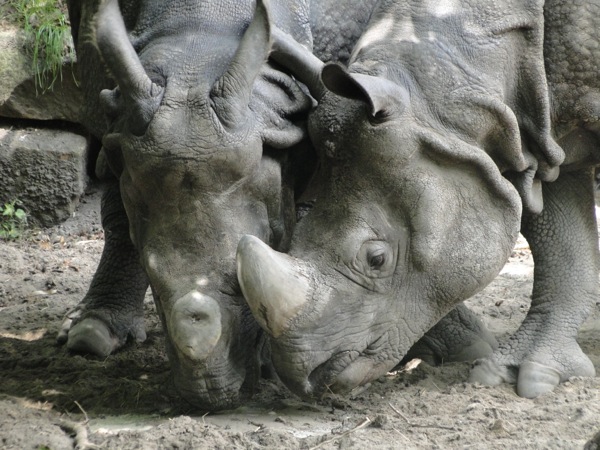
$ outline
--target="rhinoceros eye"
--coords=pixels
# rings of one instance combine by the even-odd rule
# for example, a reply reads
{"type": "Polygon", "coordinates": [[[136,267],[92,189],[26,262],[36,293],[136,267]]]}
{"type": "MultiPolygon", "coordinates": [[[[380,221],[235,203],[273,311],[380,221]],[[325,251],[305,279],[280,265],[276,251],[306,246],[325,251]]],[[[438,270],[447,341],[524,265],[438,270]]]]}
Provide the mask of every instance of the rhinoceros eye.
{"type": "Polygon", "coordinates": [[[371,269],[378,269],[382,267],[384,265],[385,261],[385,254],[382,252],[378,252],[369,256],[369,265],[371,269]]]}
{"type": "Polygon", "coordinates": [[[390,269],[392,269],[393,264],[393,253],[390,245],[385,241],[377,241],[367,241],[363,243],[360,250],[355,263],[358,270],[365,275],[372,277],[380,277],[389,275],[390,269]]]}
{"type": "Polygon", "coordinates": [[[392,110],[382,109],[375,112],[375,113],[370,116],[370,122],[374,125],[380,124],[387,121],[391,118],[392,114],[392,110]]]}

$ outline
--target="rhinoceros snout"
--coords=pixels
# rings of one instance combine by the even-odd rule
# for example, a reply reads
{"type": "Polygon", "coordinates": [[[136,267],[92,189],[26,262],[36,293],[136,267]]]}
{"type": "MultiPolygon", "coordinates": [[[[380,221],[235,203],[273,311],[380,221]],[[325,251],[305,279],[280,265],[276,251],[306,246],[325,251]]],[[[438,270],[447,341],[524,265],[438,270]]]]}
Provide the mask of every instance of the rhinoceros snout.
{"type": "Polygon", "coordinates": [[[251,393],[260,369],[256,346],[259,329],[257,325],[252,326],[244,325],[241,316],[235,313],[234,299],[226,296],[208,295],[194,290],[182,296],[174,302],[166,321],[168,334],[167,348],[172,368],[175,387],[184,399],[199,409],[212,411],[233,408],[251,393]]]}

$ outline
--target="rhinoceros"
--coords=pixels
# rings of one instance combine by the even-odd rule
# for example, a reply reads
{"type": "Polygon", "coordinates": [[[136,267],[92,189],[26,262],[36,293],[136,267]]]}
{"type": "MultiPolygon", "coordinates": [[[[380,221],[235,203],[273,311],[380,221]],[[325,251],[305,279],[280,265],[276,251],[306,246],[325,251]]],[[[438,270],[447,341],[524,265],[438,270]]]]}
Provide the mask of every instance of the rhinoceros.
{"type": "Polygon", "coordinates": [[[519,329],[489,356],[474,363],[469,380],[486,384],[515,383],[519,396],[533,398],[549,391],[571,376],[594,376],[595,367],[576,342],[578,330],[598,296],[598,240],[594,207],[593,166],[599,163],[600,78],[599,74],[600,3],[590,2],[497,0],[465,1],[380,0],[346,67],[334,63],[325,65],[283,33],[277,32],[272,56],[303,79],[319,102],[309,119],[309,133],[320,157],[320,168],[311,187],[315,206],[296,226],[288,254],[276,252],[252,235],[242,237],[237,250],[238,280],[255,318],[269,335],[272,361],[281,379],[298,395],[315,398],[325,392],[344,393],[378,378],[398,364],[417,340],[453,307],[484,288],[503,268],[521,230],[529,243],[535,262],[533,295],[528,313],[519,329]]]}
{"type": "Polygon", "coordinates": [[[128,1],[106,0],[98,2],[73,2],[69,4],[80,62],[83,66],[82,87],[90,104],[85,108],[88,126],[103,143],[102,155],[119,182],[111,185],[103,199],[102,212],[107,241],[98,272],[73,324],[67,321],[61,337],[71,349],[106,355],[123,344],[129,335],[143,340],[142,301],[149,281],[166,336],[166,344],[176,386],[184,398],[203,409],[215,410],[235,406],[251,388],[259,373],[260,331],[239,291],[235,267],[235,249],[242,234],[251,233],[276,248],[285,249],[294,220],[292,174],[286,174],[286,149],[304,139],[305,129],[294,122],[313,102],[292,78],[266,61],[270,47],[270,19],[309,48],[311,44],[308,3],[301,1],[128,1]],[[97,122],[99,105],[108,119],[107,126],[97,122]],[[105,66],[115,82],[105,76],[105,66]]]}
{"type": "MultiPolygon", "coordinates": [[[[130,224],[122,202],[119,184],[111,183],[103,196],[102,213],[106,242],[100,263],[89,290],[82,302],[68,313],[57,339],[71,350],[105,357],[125,344],[129,337],[142,342],[146,337],[143,321],[143,298],[149,283],[146,273],[150,259],[141,260],[137,248],[149,245],[145,236],[132,242],[129,235],[130,224]]],[[[256,333],[257,327],[242,306],[232,319],[222,319],[221,343],[206,351],[220,357],[183,357],[179,347],[187,345],[186,339],[196,342],[211,339],[215,320],[206,320],[191,328],[185,314],[162,313],[176,378],[186,397],[202,407],[216,409],[222,401],[224,407],[233,405],[246,367],[259,351],[261,338],[256,333]],[[219,392],[222,385],[230,385],[225,395],[219,392]],[[195,389],[202,393],[199,399],[189,393],[195,389]],[[212,387],[201,386],[209,376],[212,387]],[[207,400],[205,391],[212,391],[207,400]]],[[[70,14],[82,72],[83,91],[86,97],[83,118],[89,130],[99,138],[106,134],[106,147],[101,153],[99,167],[107,158],[117,176],[134,171],[149,156],[148,166],[156,166],[157,177],[169,177],[183,169],[162,145],[137,141],[122,150],[120,143],[113,149],[114,135],[108,134],[103,113],[98,104],[98,92],[114,83],[106,74],[94,40],[88,37],[98,33],[92,20],[98,5],[70,3],[70,14]],[[139,158],[131,169],[121,154],[135,153],[139,158]],[[169,167],[155,161],[164,158],[169,167]]],[[[208,216],[196,216],[196,220],[181,225],[171,237],[169,229],[161,233],[162,243],[154,258],[167,258],[169,267],[153,268],[152,284],[165,283],[164,278],[169,276],[173,285],[182,282],[176,277],[199,273],[212,263],[212,284],[225,283],[232,298],[215,298],[219,304],[239,308],[234,295],[239,289],[231,274],[235,258],[235,247],[207,244],[211,239],[220,244],[221,236],[236,236],[241,228],[254,226],[261,231],[268,217],[258,214],[237,223],[224,219],[207,235],[208,216]],[[189,245],[189,255],[178,260],[170,247],[189,245]]],[[[310,10],[311,34],[297,29],[295,36],[303,37],[308,49],[312,33],[315,53],[322,57],[346,62],[351,49],[366,25],[374,0],[351,0],[352,8],[340,8],[337,1],[312,2],[310,10]]],[[[416,355],[429,361],[464,359],[489,353],[495,345],[495,339],[481,327],[480,322],[465,308],[458,307],[442,320],[413,350],[416,355]]],[[[264,97],[257,111],[273,121],[262,127],[258,124],[257,131],[272,133],[272,124],[291,113],[301,117],[296,108],[303,109],[302,97],[297,91],[285,98],[285,87],[278,86],[272,68],[264,65],[258,79],[264,83],[254,90],[250,102],[251,107],[264,97]]],[[[155,6],[134,2],[122,4],[127,29],[146,72],[171,63],[171,59],[164,60],[160,53],[144,56],[154,44],[153,39],[162,35],[140,17],[159,14],[155,6]],[[146,32],[143,45],[135,37],[146,32]],[[142,24],[134,27],[136,20],[142,24]]],[[[231,170],[227,163],[207,161],[206,154],[213,150],[221,153],[230,149],[217,140],[198,147],[198,158],[192,156],[185,161],[188,166],[199,165],[197,172],[231,170]]],[[[133,223],[135,227],[156,226],[174,214],[168,206],[133,223]]],[[[219,196],[223,185],[196,186],[186,199],[195,198],[194,202],[207,202],[206,196],[219,196]]],[[[282,184],[290,186],[310,173],[311,165],[304,164],[292,173],[286,170],[282,184]]],[[[254,171],[245,175],[254,179],[238,189],[249,203],[257,195],[251,183],[260,183],[254,171]]],[[[291,205],[289,190],[269,184],[273,190],[271,203],[280,195],[287,211],[291,205]]],[[[226,219],[231,217],[233,205],[222,200],[212,215],[226,219]]],[[[126,200],[131,218],[148,209],[144,201],[126,200]]],[[[114,93],[107,94],[108,111],[113,120],[124,120],[122,111],[114,111],[114,93]]],[[[275,10],[277,20],[298,25],[303,14],[285,19],[280,5],[275,10]]],[[[298,132],[291,123],[283,121],[284,127],[279,126],[280,138],[298,132]]],[[[153,139],[158,142],[170,135],[167,127],[153,129],[153,139]]],[[[192,103],[185,114],[202,113],[206,106],[192,103]]],[[[171,199],[178,199],[180,186],[174,185],[166,191],[171,199]]],[[[133,89],[126,73],[118,91],[133,89]]],[[[284,248],[282,242],[262,236],[268,244],[284,248]]],[[[198,71],[206,70],[210,62],[198,60],[198,71]]],[[[189,145],[189,138],[182,133],[179,145],[189,145]]],[[[179,9],[173,8],[174,17],[163,19],[168,23],[176,19],[179,9]]],[[[289,83],[284,74],[278,73],[278,82],[289,83]]],[[[143,178],[144,187],[153,191],[154,186],[143,178]]],[[[159,310],[163,308],[164,298],[156,297],[159,310]]],[[[110,60],[114,52],[110,48],[103,53],[110,60]]],[[[304,159],[296,157],[288,165],[302,163],[304,159]]],[[[290,223],[287,219],[283,230],[289,234],[290,223]]],[[[121,46],[126,40],[121,35],[121,41],[109,44],[121,46]]],[[[267,215],[272,222],[276,220],[271,209],[267,215]]],[[[168,38],[176,41],[182,37],[178,33],[168,38]]],[[[217,2],[222,8],[227,9],[227,2],[217,2]]],[[[174,82],[175,77],[171,72],[167,81],[174,82]]],[[[173,126],[186,126],[174,120],[173,126]]],[[[193,55],[194,48],[183,50],[193,55]]],[[[210,287],[197,290],[204,293],[210,287]]],[[[115,11],[110,19],[118,18],[115,11]]],[[[132,125],[120,124],[121,129],[132,125]]],[[[292,82],[288,89],[296,89],[292,82]]],[[[272,170],[279,170],[274,162],[272,170]]],[[[174,302],[167,298],[167,306],[174,302]]],[[[205,131],[213,132],[209,125],[205,131]]]]}

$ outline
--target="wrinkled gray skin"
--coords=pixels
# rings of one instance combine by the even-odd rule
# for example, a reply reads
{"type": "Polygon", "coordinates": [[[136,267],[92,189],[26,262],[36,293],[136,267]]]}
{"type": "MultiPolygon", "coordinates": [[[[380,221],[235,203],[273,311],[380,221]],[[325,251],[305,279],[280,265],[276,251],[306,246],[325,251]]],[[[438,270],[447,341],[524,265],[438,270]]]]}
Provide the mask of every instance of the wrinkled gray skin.
{"type": "Polygon", "coordinates": [[[320,103],[310,117],[309,132],[320,156],[321,170],[313,185],[316,198],[314,209],[297,225],[288,255],[275,252],[250,235],[243,238],[238,247],[238,279],[255,317],[270,337],[273,364],[283,381],[300,396],[314,397],[329,391],[345,393],[378,377],[396,365],[423,334],[457,304],[485,287],[502,270],[520,229],[529,242],[535,260],[534,287],[530,309],[518,332],[473,367],[470,379],[485,384],[516,383],[518,395],[536,398],[572,376],[594,376],[595,369],[576,341],[577,331],[597,298],[598,252],[592,174],[599,157],[600,80],[598,76],[599,2],[588,2],[503,0],[436,2],[381,0],[352,55],[347,69],[337,65],[324,66],[279,33],[273,54],[307,83],[320,103]]]}
{"type": "MultiPolygon", "coordinates": [[[[140,261],[139,255],[129,236],[129,223],[122,202],[118,183],[109,182],[102,203],[102,220],[106,241],[100,264],[87,294],[81,303],[67,315],[57,340],[66,344],[70,350],[105,357],[125,344],[128,339],[143,341],[146,336],[143,321],[143,298],[149,283],[140,261]]],[[[411,355],[420,357],[432,363],[455,360],[470,360],[490,353],[496,345],[494,337],[485,330],[479,320],[461,305],[445,317],[412,348],[411,355]]],[[[314,50],[321,58],[346,62],[353,46],[367,23],[374,0],[362,1],[350,0],[343,9],[337,1],[312,2],[310,12],[311,28],[314,34],[314,50]]],[[[100,138],[107,133],[104,116],[98,104],[98,92],[107,86],[113,86],[114,82],[108,75],[101,76],[104,72],[94,41],[79,36],[94,36],[93,23],[89,19],[95,13],[97,5],[90,4],[86,6],[70,3],[70,11],[74,36],[82,69],[82,82],[86,100],[83,110],[83,119],[93,135],[100,138]]],[[[177,346],[169,352],[177,373],[182,372],[179,383],[187,386],[185,394],[201,407],[214,408],[233,405],[236,397],[232,393],[238,386],[244,371],[223,395],[220,391],[222,383],[231,383],[229,370],[218,371],[214,376],[212,365],[224,364],[211,358],[194,361],[179,363],[177,357],[177,346]],[[211,393],[209,399],[202,397],[196,400],[188,395],[193,389],[216,391],[211,393]],[[193,387],[211,375],[213,388],[193,387]],[[192,368],[202,363],[202,369],[192,368]]],[[[235,320],[225,321],[225,326],[221,332],[243,337],[249,344],[243,353],[248,356],[233,362],[239,356],[235,353],[227,364],[244,366],[255,362],[248,358],[260,350],[255,327],[242,309],[241,329],[235,320]]],[[[297,157],[297,151],[291,165],[300,165],[294,174],[287,173],[289,185],[306,177],[312,166],[306,163],[304,156],[297,157]]],[[[142,14],[137,3],[121,4],[127,25],[132,28],[136,18],[142,14]]],[[[204,232],[201,226],[206,221],[200,217],[193,232],[187,229],[173,237],[173,242],[194,240],[190,233],[197,233],[202,237],[204,232]]],[[[106,165],[105,155],[102,151],[97,167],[100,177],[114,176],[106,165]]],[[[233,261],[234,254],[231,248],[222,248],[222,252],[214,253],[216,258],[233,261]]],[[[284,98],[278,108],[284,107],[282,115],[294,108],[290,100],[284,98]]],[[[215,268],[227,271],[222,276],[231,284],[231,268],[226,264],[215,268]]],[[[176,323],[164,323],[172,336],[180,326],[176,323]]],[[[199,261],[207,259],[211,253],[195,255],[199,261]]],[[[116,172],[121,173],[122,162],[117,160],[116,172]]],[[[176,264],[171,271],[186,273],[176,264]]],[[[270,107],[271,98],[266,95],[265,107],[270,107]]],[[[233,231],[224,224],[222,233],[233,231]]],[[[209,168],[220,171],[220,166],[212,164],[209,168]]],[[[160,215],[152,219],[159,222],[165,219],[160,215]]],[[[134,215],[140,203],[133,202],[134,215]]],[[[265,95],[263,90],[255,89],[257,95],[265,95]]],[[[168,216],[172,212],[167,208],[162,213],[168,216]]],[[[236,292],[238,286],[230,286],[231,291],[236,292]]],[[[165,63],[158,59],[155,63],[159,65],[165,63]]],[[[203,190],[191,194],[200,196],[203,190]]],[[[154,276],[155,280],[162,278],[159,274],[154,276]]],[[[223,350],[216,345],[215,352],[223,350]]],[[[169,174],[170,167],[163,171],[169,174]]],[[[266,219],[255,217],[260,222],[266,219]]]]}
{"type": "MultiPolygon", "coordinates": [[[[235,249],[241,235],[251,233],[276,248],[285,249],[294,220],[292,175],[285,174],[285,149],[304,139],[305,131],[291,120],[305,113],[312,102],[290,77],[266,63],[270,44],[270,21],[263,2],[243,1],[190,1],[120,2],[109,0],[101,2],[73,2],[69,5],[79,57],[85,68],[81,86],[96,109],[99,101],[109,120],[105,129],[93,120],[97,112],[88,104],[89,129],[103,139],[103,156],[120,183],[111,185],[103,199],[102,220],[108,238],[99,269],[82,304],[64,324],[60,339],[74,350],[106,355],[125,343],[129,335],[143,341],[142,300],[149,281],[162,322],[176,386],[184,398],[200,408],[214,410],[235,406],[252,388],[259,374],[260,331],[239,292],[235,271],[235,249]],[[100,55],[118,87],[101,77],[100,55]]],[[[311,42],[307,3],[271,0],[268,6],[272,20],[310,48],[311,42]]]]}
{"type": "MultiPolygon", "coordinates": [[[[102,220],[106,242],[99,266],[86,296],[78,306],[67,314],[58,337],[58,343],[66,343],[70,350],[105,357],[122,346],[131,338],[141,343],[146,337],[143,321],[143,300],[149,281],[135,245],[131,242],[129,226],[118,183],[109,182],[102,201],[102,220]]],[[[215,346],[213,353],[223,352],[225,362],[215,358],[181,356],[176,345],[171,344],[187,325],[168,321],[163,313],[163,320],[172,340],[168,342],[176,379],[185,396],[201,407],[214,409],[233,406],[237,400],[235,393],[243,380],[251,387],[256,370],[253,358],[260,350],[258,328],[241,300],[227,298],[220,303],[233,303],[238,311],[233,312],[234,319],[226,320],[220,334],[236,343],[223,350],[227,343],[215,346]]],[[[98,92],[115,84],[102,65],[93,36],[95,32],[93,18],[99,3],[70,2],[69,9],[74,38],[82,71],[81,77],[85,98],[82,119],[92,134],[100,139],[108,132],[104,115],[98,103],[98,92]]],[[[267,217],[263,214],[257,214],[241,225],[224,222],[214,226],[214,235],[206,235],[203,226],[207,226],[207,217],[199,217],[195,223],[180,225],[169,244],[169,231],[162,232],[165,243],[162,250],[171,260],[174,256],[168,247],[180,241],[189,243],[193,240],[213,240],[214,244],[202,245],[208,249],[196,249],[197,253],[171,263],[171,271],[186,276],[190,260],[208,266],[214,257],[213,278],[220,278],[234,298],[238,288],[232,269],[235,259],[235,245],[223,246],[219,232],[227,236],[246,231],[242,228],[254,226],[262,233],[267,217]]],[[[358,5],[343,11],[352,11],[352,18],[343,15],[333,16],[331,2],[321,2],[309,12],[315,29],[330,33],[332,24],[340,25],[342,19],[352,44],[324,39],[317,41],[322,55],[341,55],[335,59],[346,60],[351,46],[360,35],[368,17],[373,0],[367,2],[351,0],[358,5]]],[[[272,119],[264,131],[274,128],[287,136],[291,131],[295,142],[298,131],[285,120],[285,116],[299,111],[307,106],[293,86],[276,87],[278,92],[265,91],[273,82],[271,69],[265,67],[252,101],[259,106],[258,112],[272,119]],[[286,98],[288,88],[293,98],[286,98]]],[[[145,45],[136,44],[143,66],[160,72],[173,63],[159,54],[144,57],[140,50],[154,46],[153,34],[160,36],[152,24],[158,21],[144,17],[161,16],[157,5],[133,1],[120,4],[131,39],[136,35],[147,34],[145,45]]],[[[278,4],[275,12],[280,16],[279,24],[286,20],[299,28],[295,33],[310,48],[310,35],[306,33],[305,4],[299,1],[295,17],[284,17],[288,12],[278,4]]],[[[233,5],[226,2],[211,2],[228,12],[212,24],[211,30],[219,41],[228,28],[235,30],[236,24],[231,22],[233,5]]],[[[102,151],[97,164],[97,172],[101,178],[112,177],[112,171],[106,165],[106,151],[102,151]]],[[[312,166],[308,164],[294,174],[286,173],[288,185],[309,175],[312,166]]],[[[220,162],[208,164],[206,172],[214,172],[219,178],[232,168],[220,162]]],[[[184,3],[176,2],[170,7],[175,17],[161,19],[161,27],[178,18],[184,3]]],[[[179,169],[170,161],[168,167],[156,162],[156,174],[164,176],[179,169]]],[[[279,194],[289,210],[290,192],[285,188],[272,193],[272,203],[279,194]]],[[[150,220],[162,223],[173,212],[166,206],[150,220]]],[[[123,163],[118,156],[113,158],[114,171],[121,176],[123,163]]],[[[128,204],[134,216],[140,208],[146,209],[142,202],[133,201],[128,204]]],[[[208,64],[216,64],[210,61],[203,64],[194,62],[201,77],[208,64]]],[[[201,150],[207,153],[221,143],[216,139],[201,150]]],[[[190,331],[188,339],[207,339],[202,333],[190,331]]],[[[155,284],[171,274],[165,271],[154,275],[155,284]]],[[[207,189],[203,188],[189,194],[197,201],[207,189]]],[[[233,216],[239,214],[239,207],[233,214],[230,207],[219,214],[233,216]]],[[[247,197],[252,198],[256,191],[246,183],[247,197]]],[[[201,46],[184,51],[192,58],[201,46]]],[[[179,198],[175,185],[168,193],[173,198],[179,198]]],[[[190,108],[202,113],[203,104],[195,104],[190,108]]],[[[223,70],[223,60],[210,70],[223,70]]],[[[159,189],[149,184],[146,189],[152,194],[159,189]]],[[[263,238],[273,245],[279,244],[267,235],[263,238]]],[[[306,163],[295,155],[292,164],[306,163]]],[[[181,40],[179,33],[168,37],[174,41],[181,40]]],[[[224,183],[215,183],[213,190],[218,191],[224,183]]],[[[213,183],[213,177],[206,176],[206,185],[213,183]]],[[[278,73],[286,85],[292,81],[278,73]]],[[[216,39],[208,35],[205,41],[210,44],[216,39]]],[[[197,164],[206,165],[200,153],[197,164]]],[[[155,134],[166,133],[166,129],[156,129],[155,134]]],[[[160,309],[163,302],[154,292],[160,309]]],[[[144,246],[145,238],[138,241],[137,246],[144,246]]],[[[146,144],[132,143],[132,149],[146,144]]],[[[205,132],[212,133],[212,123],[205,132]]],[[[205,17],[214,17],[210,10],[205,17]]],[[[181,145],[188,145],[185,137],[181,145]]],[[[226,209],[227,200],[221,201],[226,209]]],[[[162,157],[159,144],[158,157],[162,157]]],[[[277,172],[276,163],[271,170],[277,172]]],[[[196,207],[207,209],[205,204],[196,207]]],[[[119,114],[109,113],[119,119],[119,114]]],[[[185,337],[181,346],[186,347],[185,337]]],[[[243,5],[247,10],[250,2],[243,5]]],[[[145,149],[142,158],[149,152],[145,149]]]]}

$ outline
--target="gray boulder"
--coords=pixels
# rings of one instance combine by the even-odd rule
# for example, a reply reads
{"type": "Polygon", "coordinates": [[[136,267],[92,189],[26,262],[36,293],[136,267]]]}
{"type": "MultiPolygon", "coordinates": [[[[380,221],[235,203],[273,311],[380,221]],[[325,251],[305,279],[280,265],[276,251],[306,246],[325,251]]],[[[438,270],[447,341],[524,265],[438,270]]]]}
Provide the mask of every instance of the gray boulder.
{"type": "Polygon", "coordinates": [[[55,82],[52,90],[36,89],[31,57],[26,52],[24,45],[24,37],[22,31],[14,27],[4,24],[0,26],[0,90],[0,117],[42,120],[60,120],[79,123],[79,111],[82,97],[74,75],[77,69],[74,61],[65,59],[61,77],[55,82]]]}
{"type": "Polygon", "coordinates": [[[43,226],[51,226],[66,220],[74,211],[84,190],[86,182],[86,161],[87,139],[82,135],[68,131],[53,129],[25,128],[18,129],[0,124],[0,199],[1,203],[19,199],[27,211],[30,223],[43,226]]]}

